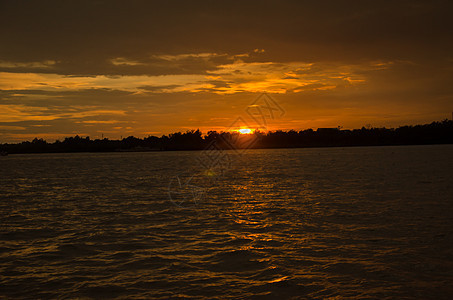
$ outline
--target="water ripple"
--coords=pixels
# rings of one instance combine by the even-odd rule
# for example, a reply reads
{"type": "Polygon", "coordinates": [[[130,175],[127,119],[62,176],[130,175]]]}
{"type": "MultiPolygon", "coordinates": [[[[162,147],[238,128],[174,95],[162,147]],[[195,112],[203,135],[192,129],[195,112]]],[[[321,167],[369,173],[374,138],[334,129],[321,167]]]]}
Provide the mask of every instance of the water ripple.
{"type": "Polygon", "coordinates": [[[403,298],[450,299],[453,295],[453,217],[452,146],[413,146],[319,149],[255,150],[234,157],[234,168],[205,187],[207,192],[198,204],[190,209],[178,208],[168,199],[167,189],[172,176],[198,168],[195,152],[13,155],[1,159],[3,175],[0,179],[0,298],[131,298],[176,299],[180,298],[213,299],[241,298],[246,299],[403,298]]]}

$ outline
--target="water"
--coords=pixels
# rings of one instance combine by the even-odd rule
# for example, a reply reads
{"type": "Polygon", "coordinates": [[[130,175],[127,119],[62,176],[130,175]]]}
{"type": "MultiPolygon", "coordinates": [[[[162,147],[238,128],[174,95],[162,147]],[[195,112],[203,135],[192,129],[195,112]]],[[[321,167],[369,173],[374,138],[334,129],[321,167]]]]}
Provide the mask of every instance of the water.
{"type": "Polygon", "coordinates": [[[402,298],[451,299],[453,292],[453,145],[428,146],[250,150],[241,155],[229,152],[231,170],[204,173],[199,158],[208,159],[203,152],[175,152],[13,155],[0,158],[1,175],[0,180],[0,297],[13,298],[202,298],[217,299],[240,298],[276,299],[295,298],[402,298]],[[183,192],[169,195],[168,191],[178,189],[176,177],[183,185],[190,179],[190,185],[182,188],[183,192]]]}

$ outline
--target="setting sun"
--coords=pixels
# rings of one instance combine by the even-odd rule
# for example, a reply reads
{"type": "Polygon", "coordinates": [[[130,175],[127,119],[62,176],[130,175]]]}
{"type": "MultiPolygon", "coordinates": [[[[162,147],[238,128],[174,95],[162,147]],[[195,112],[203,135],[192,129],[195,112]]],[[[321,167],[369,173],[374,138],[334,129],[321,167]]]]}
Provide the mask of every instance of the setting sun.
{"type": "Polygon", "coordinates": [[[240,129],[237,131],[241,134],[249,134],[253,131],[252,130],[247,128],[242,128],[244,129],[240,129]]]}

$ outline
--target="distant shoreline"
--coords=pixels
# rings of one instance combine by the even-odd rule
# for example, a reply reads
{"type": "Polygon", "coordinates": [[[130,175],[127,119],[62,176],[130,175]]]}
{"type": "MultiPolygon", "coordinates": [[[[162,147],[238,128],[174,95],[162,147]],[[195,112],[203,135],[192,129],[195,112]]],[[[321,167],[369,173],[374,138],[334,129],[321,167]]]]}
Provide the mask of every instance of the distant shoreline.
{"type": "MultiPolygon", "coordinates": [[[[415,146],[432,146],[453,145],[453,143],[435,143],[431,144],[402,144],[380,145],[352,145],[340,146],[342,145],[334,146],[318,146],[296,147],[289,147],[255,148],[229,149],[218,149],[224,151],[250,150],[267,150],[290,149],[313,149],[336,148],[349,148],[372,147],[392,147],[415,146]]],[[[87,153],[92,153],[90,154],[99,153],[145,153],[168,152],[191,152],[204,151],[207,149],[179,149],[177,150],[142,150],[120,151],[79,151],[57,152],[38,152],[16,153],[9,153],[5,156],[13,155],[30,154],[64,154],[87,153]]]]}
{"type": "Polygon", "coordinates": [[[365,128],[350,130],[341,130],[337,128],[319,128],[315,131],[311,129],[300,131],[291,130],[287,131],[271,131],[266,133],[258,131],[250,134],[240,134],[236,132],[220,132],[210,131],[204,136],[200,130],[191,130],[184,133],[179,132],[159,137],[151,136],[142,139],[131,136],[120,140],[98,139],[92,140],[88,137],[68,137],[63,140],[49,143],[42,139],[35,138],[32,142],[24,142],[13,144],[0,144],[0,153],[5,154],[50,153],[77,153],[86,152],[91,153],[108,152],[149,152],[172,151],[219,150],[264,149],[318,148],[335,147],[400,146],[421,145],[453,144],[453,121],[449,120],[422,125],[410,126],[403,126],[395,129],[379,128],[365,128]]]}

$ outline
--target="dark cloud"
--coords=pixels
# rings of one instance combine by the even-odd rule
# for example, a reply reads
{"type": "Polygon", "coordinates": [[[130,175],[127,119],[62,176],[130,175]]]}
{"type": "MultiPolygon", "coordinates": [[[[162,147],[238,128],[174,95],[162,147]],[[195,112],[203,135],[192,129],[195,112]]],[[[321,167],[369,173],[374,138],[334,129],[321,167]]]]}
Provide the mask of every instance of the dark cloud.
{"type": "Polygon", "coordinates": [[[147,85],[145,86],[139,86],[138,88],[142,90],[153,92],[161,92],[164,90],[171,89],[169,90],[174,89],[182,86],[180,85],[172,85],[154,86],[147,85]]]}
{"type": "Polygon", "coordinates": [[[265,53],[254,57],[259,60],[282,61],[354,60],[367,59],[437,59],[451,55],[453,22],[452,13],[453,4],[449,1],[234,1],[217,2],[207,1],[33,1],[25,2],[3,1],[1,5],[0,31],[2,36],[1,59],[16,62],[57,61],[55,68],[59,73],[84,74],[160,74],[194,72],[215,68],[217,61],[201,63],[200,59],[190,57],[176,66],[149,62],[150,55],[156,54],[209,53],[227,53],[231,55],[246,53],[256,48],[265,49],[265,53]],[[111,66],[110,60],[119,57],[145,62],[147,66],[111,66]]]}

